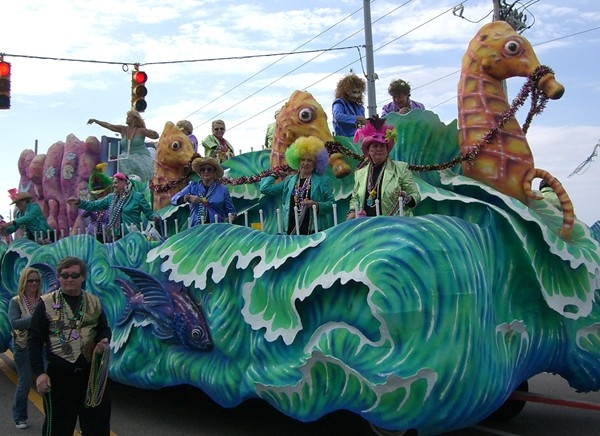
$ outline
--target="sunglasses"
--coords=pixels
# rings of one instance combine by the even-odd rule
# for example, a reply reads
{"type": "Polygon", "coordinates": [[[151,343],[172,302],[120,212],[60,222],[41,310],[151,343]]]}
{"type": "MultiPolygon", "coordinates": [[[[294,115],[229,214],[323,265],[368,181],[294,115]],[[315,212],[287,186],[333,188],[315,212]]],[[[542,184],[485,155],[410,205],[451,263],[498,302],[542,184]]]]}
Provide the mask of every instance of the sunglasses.
{"type": "Polygon", "coordinates": [[[64,279],[72,278],[75,279],[80,278],[82,274],[78,272],[74,273],[60,273],[59,276],[60,277],[64,279]]]}
{"type": "Polygon", "coordinates": [[[200,173],[204,172],[211,173],[215,171],[213,167],[201,167],[199,170],[200,173]]]}
{"type": "Polygon", "coordinates": [[[212,129],[215,131],[225,131],[225,128],[221,127],[217,128],[212,129]]]}
{"type": "Polygon", "coordinates": [[[29,279],[28,278],[27,283],[39,283],[40,281],[40,279],[29,279]]]}

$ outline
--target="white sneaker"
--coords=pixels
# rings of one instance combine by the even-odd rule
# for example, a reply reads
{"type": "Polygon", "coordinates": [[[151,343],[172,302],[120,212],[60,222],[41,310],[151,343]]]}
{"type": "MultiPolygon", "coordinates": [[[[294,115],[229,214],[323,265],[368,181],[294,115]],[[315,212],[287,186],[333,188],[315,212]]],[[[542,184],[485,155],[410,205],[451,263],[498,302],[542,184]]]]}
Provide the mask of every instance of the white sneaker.
{"type": "Polygon", "coordinates": [[[28,427],[28,423],[27,425],[26,421],[19,421],[17,422],[16,423],[16,428],[19,429],[27,429],[28,427]]]}

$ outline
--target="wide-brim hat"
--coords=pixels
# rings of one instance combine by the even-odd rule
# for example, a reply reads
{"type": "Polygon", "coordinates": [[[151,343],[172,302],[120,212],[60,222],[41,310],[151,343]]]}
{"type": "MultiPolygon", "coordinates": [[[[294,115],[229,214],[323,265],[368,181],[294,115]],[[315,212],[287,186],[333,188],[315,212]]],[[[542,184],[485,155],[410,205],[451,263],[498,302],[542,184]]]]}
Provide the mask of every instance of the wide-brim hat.
{"type": "Polygon", "coordinates": [[[221,179],[225,173],[223,169],[217,160],[211,157],[204,157],[200,158],[193,159],[192,166],[193,171],[197,173],[200,177],[200,168],[203,166],[208,165],[214,168],[216,174],[216,178],[221,179]]]}
{"type": "Polygon", "coordinates": [[[389,155],[394,146],[394,141],[385,139],[384,135],[380,134],[374,134],[376,135],[364,137],[361,147],[364,156],[368,156],[368,151],[370,146],[374,143],[382,143],[387,145],[387,151],[389,155]]]}
{"type": "Polygon", "coordinates": [[[17,193],[12,202],[11,205],[14,204],[19,201],[24,200],[29,200],[33,199],[33,197],[30,193],[26,192],[21,192],[17,193]]]}

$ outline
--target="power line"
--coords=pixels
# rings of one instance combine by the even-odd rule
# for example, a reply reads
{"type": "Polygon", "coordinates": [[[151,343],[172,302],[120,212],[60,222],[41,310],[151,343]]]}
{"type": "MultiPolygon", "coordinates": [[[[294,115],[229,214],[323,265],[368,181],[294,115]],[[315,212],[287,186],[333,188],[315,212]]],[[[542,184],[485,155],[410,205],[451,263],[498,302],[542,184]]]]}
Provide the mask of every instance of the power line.
{"type": "MultiPolygon", "coordinates": [[[[453,10],[454,7],[446,10],[440,14],[411,29],[398,37],[374,50],[374,52],[379,50],[402,37],[435,20],[448,12],[453,10]]],[[[356,63],[358,61],[363,61],[359,53],[359,59],[351,62],[347,64],[307,86],[302,89],[308,89],[313,86],[356,63]]],[[[231,129],[243,124],[253,119],[261,114],[266,110],[270,109],[286,101],[286,98],[271,106],[251,116],[232,126],[231,129]]],[[[375,23],[409,3],[409,2],[413,0],[409,0],[393,9],[372,22],[375,23]]],[[[338,43],[338,44],[354,36],[365,28],[363,27],[350,35],[338,43]]],[[[219,116],[236,105],[232,105],[231,107],[219,113],[217,116],[219,116]]],[[[470,0],[465,0],[463,3],[470,0]]],[[[264,86],[261,90],[265,88],[264,86]]],[[[247,100],[245,99],[241,101],[247,100]]]]}
{"type": "MultiPolygon", "coordinates": [[[[273,62],[247,78],[233,87],[218,96],[190,114],[184,118],[186,119],[192,115],[203,109],[234,90],[240,86],[276,64],[286,58],[289,55],[284,55],[279,59],[273,62]]],[[[301,48],[316,39],[341,23],[354,15],[363,8],[360,8],[343,18],[334,24],[315,36],[304,43],[295,48],[291,53],[296,53],[301,48]]],[[[202,125],[206,123],[206,120],[202,125]]]]}
{"type": "Polygon", "coordinates": [[[29,55],[23,55],[3,53],[1,54],[7,57],[24,58],[44,60],[63,61],[100,64],[136,66],[161,65],[171,64],[188,63],[207,62],[231,60],[240,60],[264,57],[285,56],[297,54],[302,54],[353,49],[357,46],[350,46],[348,47],[343,47],[289,52],[271,53],[256,55],[235,56],[227,57],[181,60],[140,63],[91,60],[87,59],[63,58],[41,56],[29,55]]]}

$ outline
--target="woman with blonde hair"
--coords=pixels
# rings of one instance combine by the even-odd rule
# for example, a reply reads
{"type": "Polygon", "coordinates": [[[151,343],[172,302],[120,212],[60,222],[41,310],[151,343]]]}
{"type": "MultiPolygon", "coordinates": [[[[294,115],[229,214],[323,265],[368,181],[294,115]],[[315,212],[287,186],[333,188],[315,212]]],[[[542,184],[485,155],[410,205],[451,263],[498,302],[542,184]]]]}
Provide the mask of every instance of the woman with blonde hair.
{"type": "Polygon", "coordinates": [[[221,163],[234,156],[234,149],[230,142],[224,138],[224,136],[226,129],[225,124],[223,120],[218,119],[212,122],[212,134],[205,137],[202,141],[202,145],[204,148],[206,157],[212,157],[216,159],[221,163]]]}
{"type": "Polygon", "coordinates": [[[13,418],[17,429],[27,429],[28,410],[28,395],[32,382],[32,373],[27,345],[28,333],[32,314],[41,296],[41,277],[38,270],[32,267],[26,267],[21,273],[19,280],[17,294],[9,301],[8,315],[12,329],[13,343],[13,354],[18,376],[18,381],[12,407],[13,418]]]}
{"type": "Polygon", "coordinates": [[[118,164],[119,171],[128,175],[137,175],[144,183],[149,181],[153,178],[154,164],[154,160],[145,143],[145,138],[158,139],[159,135],[156,131],[146,128],[146,124],[140,114],[136,111],[132,109],[126,113],[126,125],[121,125],[113,124],[95,119],[89,119],[87,124],[97,124],[102,127],[117,133],[121,135],[119,159],[118,164]]]}

